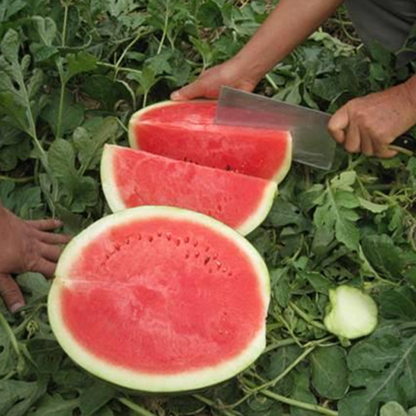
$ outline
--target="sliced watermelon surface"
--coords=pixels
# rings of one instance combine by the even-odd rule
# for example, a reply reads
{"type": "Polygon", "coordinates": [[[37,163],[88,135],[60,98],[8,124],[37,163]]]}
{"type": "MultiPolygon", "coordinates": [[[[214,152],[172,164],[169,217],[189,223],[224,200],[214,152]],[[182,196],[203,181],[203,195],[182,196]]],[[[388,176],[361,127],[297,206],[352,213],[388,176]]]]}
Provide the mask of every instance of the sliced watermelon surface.
{"type": "Polygon", "coordinates": [[[245,235],[257,227],[265,218],[270,210],[278,187],[275,182],[221,170],[204,167],[189,163],[150,154],[146,152],[113,145],[105,145],[101,166],[102,187],[108,203],[113,212],[132,207],[147,205],[157,205],[172,206],[193,210],[213,217],[225,223],[245,235]]]}
{"type": "Polygon", "coordinates": [[[265,345],[265,322],[269,300],[269,279],[267,269],[260,255],[240,234],[210,217],[190,211],[167,207],[146,206],[127,210],[103,218],[82,232],[66,247],[59,261],[48,301],[48,310],[52,328],[59,342],[73,360],[97,376],[123,386],[143,391],[164,392],[196,389],[220,382],[233,376],[251,364],[261,353],[265,345]]]}
{"type": "Polygon", "coordinates": [[[214,120],[217,101],[198,101],[176,102],[167,101],[147,107],[135,113],[130,120],[129,131],[129,140],[132,148],[138,148],[151,153],[179,160],[193,162],[200,165],[221,169],[280,182],[286,175],[290,169],[292,152],[291,143],[291,137],[288,132],[269,129],[258,129],[243,127],[215,125],[214,120]]]}

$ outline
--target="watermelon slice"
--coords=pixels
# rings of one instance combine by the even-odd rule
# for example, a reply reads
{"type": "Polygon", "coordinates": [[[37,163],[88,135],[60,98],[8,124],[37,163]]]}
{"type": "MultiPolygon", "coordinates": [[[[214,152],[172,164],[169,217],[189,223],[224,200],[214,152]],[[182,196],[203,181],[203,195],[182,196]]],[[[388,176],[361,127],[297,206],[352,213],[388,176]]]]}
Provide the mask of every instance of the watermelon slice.
{"type": "Polygon", "coordinates": [[[264,220],[271,208],[278,187],[275,182],[221,170],[209,168],[150,154],[143,151],[111,145],[106,145],[102,156],[101,169],[102,186],[107,201],[113,212],[132,207],[146,205],[165,205],[188,209],[203,213],[213,217],[238,230],[241,234],[245,235],[252,231],[264,220]]]}
{"type": "Polygon", "coordinates": [[[216,101],[198,101],[176,102],[167,101],[147,107],[135,113],[130,120],[129,131],[129,140],[132,148],[139,148],[148,152],[179,160],[192,162],[205,166],[233,171],[248,175],[281,182],[288,172],[291,164],[291,137],[289,132],[269,129],[256,129],[244,127],[226,126],[219,126],[214,124],[214,119],[216,108],[216,101]]]}
{"type": "Polygon", "coordinates": [[[70,357],[82,367],[99,377],[125,387],[148,392],[174,392],[202,388],[230,378],[249,366],[262,352],[265,346],[265,322],[270,294],[268,271],[262,258],[246,239],[229,227],[210,217],[191,211],[176,208],[147,206],[125,210],[99,220],[73,239],[65,249],[57,265],[56,274],[48,299],[48,310],[51,326],[58,341],[70,357]]]}

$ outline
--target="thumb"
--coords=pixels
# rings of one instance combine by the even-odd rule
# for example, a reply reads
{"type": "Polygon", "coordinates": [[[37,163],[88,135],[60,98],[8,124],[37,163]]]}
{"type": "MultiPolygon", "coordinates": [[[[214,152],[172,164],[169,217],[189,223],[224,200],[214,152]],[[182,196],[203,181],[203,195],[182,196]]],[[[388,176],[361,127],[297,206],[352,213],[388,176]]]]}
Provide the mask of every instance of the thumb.
{"type": "Polygon", "coordinates": [[[13,313],[25,305],[25,302],[21,291],[17,283],[10,274],[0,274],[0,295],[3,299],[4,302],[9,310],[13,313]]]}
{"type": "Polygon", "coordinates": [[[330,133],[333,137],[338,143],[343,143],[346,137],[345,130],[348,126],[350,121],[348,112],[346,104],[334,114],[331,118],[328,124],[328,129],[330,133]]]}
{"type": "Polygon", "coordinates": [[[171,94],[170,98],[175,101],[181,101],[190,100],[194,98],[201,97],[214,98],[206,90],[204,83],[198,80],[190,84],[171,94]]]}

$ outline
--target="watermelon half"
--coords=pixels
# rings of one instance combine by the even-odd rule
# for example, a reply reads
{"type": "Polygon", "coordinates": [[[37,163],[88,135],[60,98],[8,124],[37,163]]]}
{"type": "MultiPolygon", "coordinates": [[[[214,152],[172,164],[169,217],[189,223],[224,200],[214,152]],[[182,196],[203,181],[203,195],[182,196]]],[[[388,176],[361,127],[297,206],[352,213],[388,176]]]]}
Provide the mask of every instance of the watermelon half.
{"type": "Polygon", "coordinates": [[[168,101],[147,107],[137,112],[131,117],[129,125],[129,140],[132,148],[138,148],[151,153],[179,160],[192,162],[201,165],[226,170],[230,170],[243,174],[281,182],[290,169],[292,154],[292,141],[289,132],[270,129],[258,129],[243,127],[215,125],[214,120],[217,101],[197,101],[178,102],[168,101]]]}
{"type": "Polygon", "coordinates": [[[143,151],[112,145],[105,145],[101,163],[101,173],[102,187],[107,201],[113,212],[132,207],[146,205],[157,205],[172,206],[189,209],[209,215],[232,227],[244,235],[255,229],[265,218],[270,210],[277,191],[277,186],[275,182],[221,170],[209,168],[189,163],[150,154],[143,151]]]}
{"type": "Polygon", "coordinates": [[[157,207],[145,206],[122,211],[99,220],[73,239],[65,249],[57,265],[56,274],[48,299],[48,311],[52,329],[62,347],[73,360],[96,376],[125,387],[148,392],[173,392],[197,389],[218,383],[235,375],[251,364],[262,352],[265,346],[265,323],[270,293],[268,271],[262,258],[244,237],[215,219],[195,212],[169,207],[157,207]]]}

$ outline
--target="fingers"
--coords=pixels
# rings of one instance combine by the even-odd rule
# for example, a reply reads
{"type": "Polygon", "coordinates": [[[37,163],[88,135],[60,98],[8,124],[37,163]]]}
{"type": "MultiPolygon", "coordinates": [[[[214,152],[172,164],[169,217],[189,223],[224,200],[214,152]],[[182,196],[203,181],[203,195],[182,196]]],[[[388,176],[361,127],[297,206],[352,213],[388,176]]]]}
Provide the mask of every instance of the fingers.
{"type": "Polygon", "coordinates": [[[8,309],[13,313],[25,305],[24,297],[17,283],[10,274],[0,274],[0,295],[5,303],[8,309]]]}
{"type": "Polygon", "coordinates": [[[361,143],[360,129],[359,128],[357,124],[353,123],[351,123],[348,127],[344,144],[344,148],[349,152],[352,153],[356,153],[360,151],[361,143]]]}
{"type": "Polygon", "coordinates": [[[62,221],[55,219],[45,219],[41,220],[32,220],[26,221],[28,224],[37,229],[41,231],[52,231],[62,226],[62,221]]]}
{"type": "Polygon", "coordinates": [[[199,97],[204,97],[215,98],[215,94],[206,92],[205,84],[202,80],[197,80],[192,83],[184,87],[179,90],[172,93],[170,98],[175,101],[191,100],[191,99],[199,97]]]}
{"type": "Polygon", "coordinates": [[[363,136],[365,137],[361,137],[361,151],[364,155],[369,156],[373,156],[374,154],[374,148],[372,140],[367,136],[363,136]]]}
{"type": "Polygon", "coordinates": [[[391,158],[397,155],[398,153],[397,151],[389,149],[387,146],[383,146],[385,147],[380,147],[375,151],[375,155],[380,158],[386,159],[391,158]]]}
{"type": "Polygon", "coordinates": [[[49,278],[53,278],[56,266],[56,263],[45,258],[38,258],[31,268],[31,271],[37,272],[42,274],[46,277],[49,278]]]}
{"type": "Polygon", "coordinates": [[[39,240],[44,243],[49,244],[58,245],[67,244],[72,238],[72,236],[65,234],[58,234],[49,232],[45,232],[41,231],[37,234],[38,241],[39,240]]]}
{"type": "Polygon", "coordinates": [[[346,140],[346,136],[345,132],[349,125],[350,121],[348,111],[346,106],[344,106],[335,113],[331,118],[328,124],[328,129],[330,133],[333,137],[338,143],[342,143],[346,140]]]}
{"type": "Polygon", "coordinates": [[[40,251],[41,257],[49,261],[56,263],[58,260],[62,251],[62,248],[58,246],[54,245],[46,244],[41,244],[40,247],[40,251]]]}

